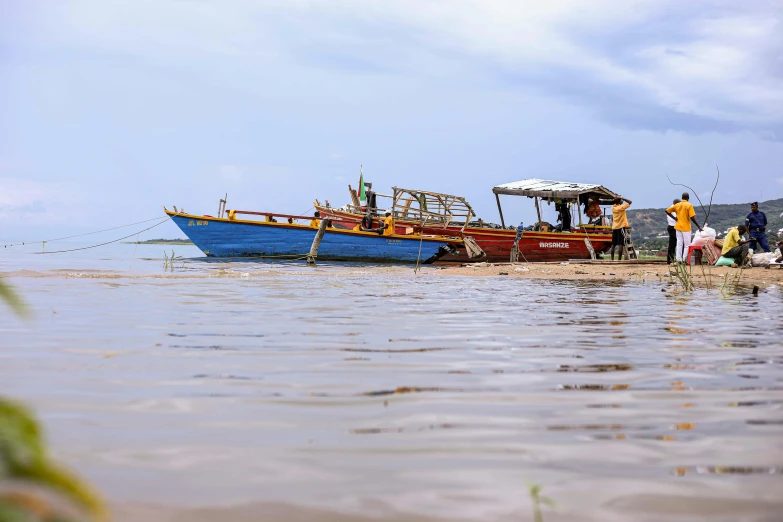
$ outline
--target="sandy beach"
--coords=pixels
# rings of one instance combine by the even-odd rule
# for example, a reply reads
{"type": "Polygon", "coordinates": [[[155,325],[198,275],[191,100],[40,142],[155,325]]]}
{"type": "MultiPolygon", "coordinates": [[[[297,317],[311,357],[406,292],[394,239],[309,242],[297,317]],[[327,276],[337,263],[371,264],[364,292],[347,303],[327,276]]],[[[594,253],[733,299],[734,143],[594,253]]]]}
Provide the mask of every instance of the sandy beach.
{"type": "MultiPolygon", "coordinates": [[[[600,280],[612,280],[623,279],[628,280],[677,281],[669,275],[671,269],[663,262],[641,261],[637,263],[628,261],[620,262],[605,261],[589,262],[572,262],[558,263],[529,263],[503,264],[479,263],[468,265],[445,265],[436,266],[436,273],[460,276],[504,276],[531,279],[600,280]]],[[[696,285],[702,287],[718,287],[726,281],[733,281],[739,275],[739,284],[745,286],[756,285],[763,288],[773,285],[783,285],[783,269],[776,267],[769,268],[757,267],[742,270],[728,267],[702,266],[694,266],[689,269],[696,285]]]]}

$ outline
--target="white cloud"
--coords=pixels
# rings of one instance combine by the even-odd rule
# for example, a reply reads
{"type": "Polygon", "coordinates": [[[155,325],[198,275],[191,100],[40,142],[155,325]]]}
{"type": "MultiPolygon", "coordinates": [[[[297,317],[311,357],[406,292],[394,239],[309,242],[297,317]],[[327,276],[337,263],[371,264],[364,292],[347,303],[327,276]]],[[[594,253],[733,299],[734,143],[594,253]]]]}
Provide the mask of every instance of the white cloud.
{"type": "Polygon", "coordinates": [[[48,225],[66,220],[81,224],[84,214],[81,210],[76,191],[67,183],[43,182],[10,177],[0,177],[0,220],[3,224],[48,225]]]}
{"type": "Polygon", "coordinates": [[[464,61],[474,68],[471,77],[482,75],[481,67],[493,66],[523,75],[518,89],[528,87],[554,94],[566,87],[577,100],[579,85],[589,85],[602,95],[584,95],[580,101],[604,110],[627,100],[648,110],[658,110],[760,130],[783,125],[783,37],[783,7],[781,3],[760,1],[732,2],[725,0],[550,0],[544,1],[486,0],[297,0],[204,2],[70,0],[52,9],[52,34],[58,43],[91,49],[145,56],[148,60],[202,68],[210,76],[214,64],[230,64],[259,72],[274,64],[285,67],[318,66],[319,60],[333,67],[343,66],[353,58],[357,67],[390,65],[400,75],[430,76],[435,81],[449,69],[450,60],[464,61]]]}

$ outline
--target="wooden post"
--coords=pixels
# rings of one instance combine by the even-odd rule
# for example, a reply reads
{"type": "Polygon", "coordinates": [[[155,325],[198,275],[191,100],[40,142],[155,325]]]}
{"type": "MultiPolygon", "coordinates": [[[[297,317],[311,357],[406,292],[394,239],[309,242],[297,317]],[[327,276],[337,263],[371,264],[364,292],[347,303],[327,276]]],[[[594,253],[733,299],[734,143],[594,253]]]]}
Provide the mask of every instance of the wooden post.
{"type": "Polygon", "coordinates": [[[329,219],[322,219],[318,230],[316,234],[309,253],[307,256],[307,264],[315,265],[315,261],[319,247],[327,227],[329,223],[329,219]]]}
{"type": "Polygon", "coordinates": [[[537,212],[538,221],[537,226],[539,231],[540,229],[540,224],[542,220],[541,217],[541,213],[539,203],[539,198],[535,196],[534,200],[537,212]]]}
{"type": "Polygon", "coordinates": [[[496,193],[495,195],[501,221],[501,226],[505,229],[504,219],[503,216],[498,194],[496,193]]]}
{"type": "Polygon", "coordinates": [[[225,211],[225,208],[227,200],[227,192],[224,198],[220,200],[219,204],[218,217],[222,218],[225,211]]]}

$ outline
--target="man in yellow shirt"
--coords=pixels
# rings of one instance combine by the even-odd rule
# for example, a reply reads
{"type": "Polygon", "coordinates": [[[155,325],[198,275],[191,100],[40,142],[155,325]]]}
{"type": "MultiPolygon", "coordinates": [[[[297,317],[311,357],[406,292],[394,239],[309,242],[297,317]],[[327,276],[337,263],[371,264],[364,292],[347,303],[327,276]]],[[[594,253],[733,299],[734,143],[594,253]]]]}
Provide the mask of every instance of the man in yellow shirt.
{"type": "Polygon", "coordinates": [[[695,217],[696,214],[693,206],[689,201],[689,193],[685,191],[682,195],[682,201],[667,208],[665,212],[667,216],[676,222],[674,226],[676,235],[676,246],[675,253],[676,261],[682,263],[686,261],[687,254],[691,241],[691,221],[695,224],[698,230],[702,230],[695,217]],[[673,216],[672,212],[677,214],[673,216]]]}
{"type": "Polygon", "coordinates": [[[749,243],[753,241],[753,238],[746,240],[739,239],[747,232],[747,228],[744,224],[731,229],[725,238],[721,254],[723,257],[735,259],[731,267],[748,266],[747,259],[749,248],[749,243]]]}
{"type": "Polygon", "coordinates": [[[611,260],[614,260],[615,247],[620,246],[618,260],[622,259],[625,248],[626,239],[626,235],[629,231],[629,226],[626,211],[630,206],[632,202],[626,198],[616,198],[612,207],[613,220],[612,223],[612,237],[611,260]]]}
{"type": "Polygon", "coordinates": [[[309,224],[310,227],[319,228],[321,223],[320,218],[320,212],[316,211],[314,214],[314,217],[309,224]]]}
{"type": "Polygon", "coordinates": [[[389,236],[394,234],[395,229],[394,220],[391,212],[386,211],[386,216],[384,220],[383,231],[383,236],[389,236]]]}

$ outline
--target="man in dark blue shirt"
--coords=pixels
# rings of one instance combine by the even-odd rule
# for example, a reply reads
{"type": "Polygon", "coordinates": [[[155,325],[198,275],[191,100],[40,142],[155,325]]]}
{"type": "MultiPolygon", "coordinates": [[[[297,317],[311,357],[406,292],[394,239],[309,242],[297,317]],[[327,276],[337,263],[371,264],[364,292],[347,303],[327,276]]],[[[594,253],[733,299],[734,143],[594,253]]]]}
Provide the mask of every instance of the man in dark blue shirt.
{"type": "Polygon", "coordinates": [[[767,240],[766,233],[767,219],[766,215],[758,210],[758,202],[751,203],[751,211],[746,217],[746,226],[748,227],[750,238],[754,240],[751,244],[755,252],[757,243],[764,252],[770,252],[770,248],[767,240]]]}

